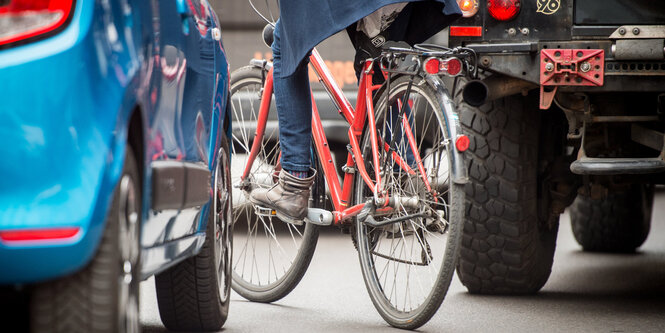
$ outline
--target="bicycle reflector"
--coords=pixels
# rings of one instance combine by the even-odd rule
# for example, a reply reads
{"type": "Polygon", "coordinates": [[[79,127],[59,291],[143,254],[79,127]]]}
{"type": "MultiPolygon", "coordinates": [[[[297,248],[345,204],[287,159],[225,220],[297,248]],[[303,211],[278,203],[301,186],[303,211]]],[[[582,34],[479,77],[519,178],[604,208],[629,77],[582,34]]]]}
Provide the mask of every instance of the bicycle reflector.
{"type": "Polygon", "coordinates": [[[456,140],[455,143],[456,148],[459,152],[463,152],[467,150],[469,148],[470,144],[470,140],[468,136],[466,135],[459,135],[456,140]]]}
{"type": "Polygon", "coordinates": [[[434,75],[439,74],[440,67],[441,61],[437,58],[430,58],[426,60],[424,68],[427,73],[430,74],[434,75]]]}
{"type": "Polygon", "coordinates": [[[429,74],[436,75],[443,74],[451,76],[456,76],[460,74],[462,70],[462,62],[457,58],[449,58],[444,60],[434,57],[426,59],[424,66],[425,71],[429,74]]]}
{"type": "Polygon", "coordinates": [[[55,32],[64,27],[69,20],[71,13],[73,12],[74,0],[0,0],[0,47],[15,43],[35,39],[33,38],[45,37],[55,32]]]}
{"type": "Polygon", "coordinates": [[[521,5],[521,0],[488,0],[488,10],[490,15],[497,20],[502,21],[507,21],[512,19],[518,15],[520,11],[521,5]]]}
{"type": "Polygon", "coordinates": [[[464,17],[466,18],[474,16],[478,11],[478,0],[457,0],[457,3],[464,17]]]}

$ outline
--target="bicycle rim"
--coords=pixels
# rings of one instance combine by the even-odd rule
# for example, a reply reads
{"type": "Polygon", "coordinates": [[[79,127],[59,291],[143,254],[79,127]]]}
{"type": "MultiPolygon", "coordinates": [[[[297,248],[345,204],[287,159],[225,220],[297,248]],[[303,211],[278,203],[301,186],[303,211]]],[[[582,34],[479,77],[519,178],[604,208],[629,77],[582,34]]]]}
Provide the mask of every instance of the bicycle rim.
{"type": "MultiPolygon", "coordinates": [[[[402,77],[392,84],[389,104],[385,92],[378,99],[375,119],[379,142],[393,143],[394,152],[413,169],[415,174],[408,174],[393,156],[381,150],[380,159],[383,188],[389,195],[417,199],[418,204],[398,203],[393,213],[385,216],[373,216],[379,222],[397,217],[414,216],[406,221],[374,228],[358,222],[357,232],[359,256],[364,279],[372,301],[383,318],[390,324],[398,328],[414,329],[426,323],[438,309],[446,294],[453,274],[460,246],[463,208],[463,187],[450,181],[450,148],[445,122],[434,91],[421,79],[416,78],[409,95],[408,107],[402,115],[394,104],[404,96],[409,82],[409,77],[402,77]],[[416,154],[420,157],[428,180],[436,195],[431,194],[422,178],[417,163],[416,154]],[[406,137],[409,126],[419,153],[415,154],[406,137]],[[407,117],[407,127],[403,121],[397,121],[401,115],[407,117]],[[425,214],[431,217],[417,217],[416,214],[425,214]],[[394,107],[386,108],[386,104],[394,107]]],[[[369,131],[365,131],[362,147],[369,173],[373,176],[376,165],[368,156],[372,156],[369,131]]],[[[356,202],[364,202],[372,197],[372,192],[362,180],[358,179],[356,185],[356,202]]]]}
{"type": "MultiPolygon", "coordinates": [[[[257,68],[245,67],[235,72],[231,84],[231,110],[233,118],[232,170],[234,223],[233,259],[232,266],[233,289],[248,300],[260,302],[273,302],[287,295],[299,283],[311,260],[318,237],[318,231],[314,225],[297,226],[282,222],[278,218],[257,215],[248,199],[249,191],[238,188],[241,176],[247,162],[249,152],[255,137],[262,87],[261,71],[257,68]]],[[[277,180],[278,171],[276,167],[279,155],[278,131],[276,122],[269,121],[259,153],[253,164],[249,176],[249,188],[270,188],[277,180]]],[[[271,117],[276,117],[275,110],[271,110],[271,117]]]]}

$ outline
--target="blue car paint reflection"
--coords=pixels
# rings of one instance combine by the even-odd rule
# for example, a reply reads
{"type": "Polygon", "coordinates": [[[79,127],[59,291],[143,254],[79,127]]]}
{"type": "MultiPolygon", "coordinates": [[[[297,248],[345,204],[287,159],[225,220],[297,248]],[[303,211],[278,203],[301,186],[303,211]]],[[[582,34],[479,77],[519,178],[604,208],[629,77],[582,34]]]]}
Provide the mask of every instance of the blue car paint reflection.
{"type": "Polygon", "coordinates": [[[61,276],[82,268],[92,257],[100,240],[112,194],[120,176],[127,142],[135,135],[143,149],[139,161],[143,171],[143,225],[141,237],[144,278],[198,252],[203,242],[208,206],[179,211],[151,211],[151,166],[154,161],[179,160],[204,164],[213,170],[222,135],[229,135],[222,127],[228,118],[225,107],[228,96],[228,66],[219,34],[217,19],[206,0],[78,0],[70,25],[61,32],[44,40],[0,51],[0,143],[0,157],[0,231],[58,227],[80,227],[81,231],[76,238],[61,242],[14,245],[0,242],[0,284],[36,282],[61,276]],[[129,133],[129,128],[138,124],[134,132],[129,133]]]}

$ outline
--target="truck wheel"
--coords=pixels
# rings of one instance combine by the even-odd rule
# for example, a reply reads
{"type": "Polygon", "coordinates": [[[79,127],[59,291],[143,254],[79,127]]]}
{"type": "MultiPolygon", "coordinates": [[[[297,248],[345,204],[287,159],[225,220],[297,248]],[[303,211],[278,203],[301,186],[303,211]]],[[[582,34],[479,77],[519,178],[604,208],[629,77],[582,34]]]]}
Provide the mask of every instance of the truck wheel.
{"type": "Polygon", "coordinates": [[[611,193],[604,199],[593,199],[587,195],[579,194],[570,208],[570,214],[573,233],[577,241],[585,251],[622,253],[630,253],[643,244],[649,234],[653,204],[654,192],[652,186],[641,184],[634,184],[630,189],[611,193]]]}
{"type": "Polygon", "coordinates": [[[471,140],[471,145],[466,155],[470,181],[466,187],[466,218],[460,258],[457,269],[459,278],[471,293],[486,294],[521,294],[538,292],[550,275],[558,228],[558,217],[545,221],[538,218],[538,205],[547,204],[538,199],[538,162],[540,123],[540,112],[530,98],[521,96],[510,96],[489,102],[477,109],[463,102],[458,103],[462,126],[471,140]]]}
{"type": "Polygon", "coordinates": [[[87,267],[77,273],[55,280],[39,284],[33,287],[30,308],[30,324],[32,332],[61,332],[65,333],[84,332],[139,332],[139,294],[140,272],[139,260],[140,256],[140,246],[139,242],[141,207],[141,186],[137,164],[131,147],[127,145],[123,172],[114,194],[105,225],[105,230],[95,255],[87,267]]]}
{"type": "Polygon", "coordinates": [[[229,145],[227,138],[223,135],[213,178],[213,199],[210,204],[204,245],[198,254],[155,276],[158,305],[161,319],[168,330],[195,332],[220,330],[228,316],[230,300],[231,277],[232,225],[233,218],[231,205],[232,197],[229,145]]]}

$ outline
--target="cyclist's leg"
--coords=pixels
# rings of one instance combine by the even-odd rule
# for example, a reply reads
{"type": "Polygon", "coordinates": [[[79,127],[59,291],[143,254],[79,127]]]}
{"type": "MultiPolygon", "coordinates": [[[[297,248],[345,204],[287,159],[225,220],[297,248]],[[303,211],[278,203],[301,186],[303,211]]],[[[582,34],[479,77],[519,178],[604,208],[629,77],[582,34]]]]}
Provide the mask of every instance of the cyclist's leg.
{"type": "Polygon", "coordinates": [[[284,221],[299,224],[306,217],[310,188],[314,179],[314,172],[311,168],[311,156],[310,152],[311,142],[311,97],[308,76],[308,59],[303,60],[292,75],[282,76],[282,69],[280,29],[279,20],[274,33],[274,41],[272,46],[274,61],[274,91],[279,123],[282,172],[280,172],[280,181],[270,189],[258,189],[252,192],[250,199],[254,204],[276,210],[278,217],[284,221]]]}
{"type": "Polygon", "coordinates": [[[281,41],[279,34],[280,30],[280,22],[278,21],[275,31],[274,40],[272,47],[274,60],[274,91],[279,123],[280,141],[282,152],[281,164],[283,168],[289,171],[309,172],[311,161],[310,151],[311,143],[311,122],[312,112],[310,88],[308,74],[308,58],[303,59],[293,74],[288,76],[282,76],[281,41]]]}

